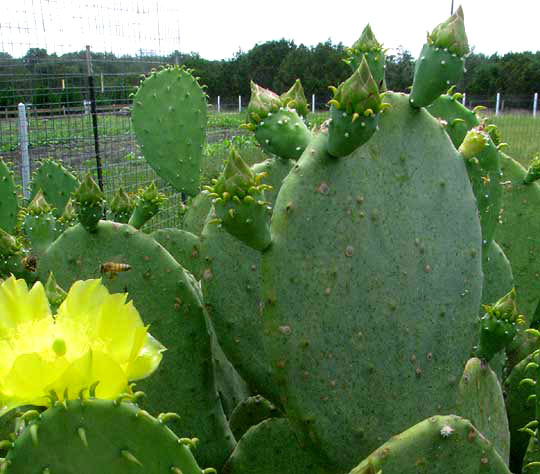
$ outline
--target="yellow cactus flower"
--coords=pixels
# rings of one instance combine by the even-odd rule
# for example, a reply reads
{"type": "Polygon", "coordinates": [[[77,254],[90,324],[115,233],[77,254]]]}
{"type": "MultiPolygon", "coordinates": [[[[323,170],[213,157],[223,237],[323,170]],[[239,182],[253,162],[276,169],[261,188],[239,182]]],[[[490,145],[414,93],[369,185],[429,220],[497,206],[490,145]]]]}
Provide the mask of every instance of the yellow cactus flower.
{"type": "Polygon", "coordinates": [[[0,284],[0,415],[17,406],[26,405],[47,406],[51,404],[51,391],[60,400],[77,398],[82,390],[86,390],[97,383],[95,393],[98,398],[112,399],[129,390],[128,382],[149,376],[159,365],[165,348],[149,334],[132,302],[126,302],[127,294],[111,294],[99,279],[78,281],[73,284],[56,315],[52,315],[43,285],[39,281],[29,290],[25,281],[12,276],[0,284]]]}

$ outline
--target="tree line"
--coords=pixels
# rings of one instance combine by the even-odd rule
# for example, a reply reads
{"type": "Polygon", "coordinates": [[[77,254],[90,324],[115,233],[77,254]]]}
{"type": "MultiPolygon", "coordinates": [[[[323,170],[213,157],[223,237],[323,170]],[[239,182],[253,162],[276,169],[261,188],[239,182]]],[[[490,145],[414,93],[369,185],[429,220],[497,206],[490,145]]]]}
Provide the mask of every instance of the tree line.
{"type": "MultiPolygon", "coordinates": [[[[313,46],[297,45],[292,41],[281,39],[258,44],[247,52],[239,51],[232,59],[208,60],[195,53],[175,52],[166,56],[144,54],[118,57],[111,53],[92,53],[92,61],[99,102],[130,103],[129,96],[141,75],[162,64],[182,64],[194,70],[213,102],[218,95],[224,100],[236,98],[240,95],[246,98],[250,95],[250,80],[280,93],[290,87],[296,78],[300,78],[307,95],[316,94],[319,101],[330,97],[328,86],[339,84],[352,73],[343,60],[347,55],[344,44],[334,44],[329,40],[313,46]]],[[[31,48],[22,58],[15,58],[6,53],[0,53],[0,106],[13,106],[20,102],[32,103],[36,105],[79,103],[88,98],[86,73],[86,52],[82,51],[60,55],[38,48],[31,48]]],[[[527,52],[488,55],[473,53],[467,58],[465,76],[456,89],[475,96],[492,96],[499,92],[505,95],[531,95],[540,90],[540,52],[527,52]]],[[[415,58],[408,50],[399,49],[386,57],[386,81],[389,89],[406,92],[412,83],[415,58]]]]}

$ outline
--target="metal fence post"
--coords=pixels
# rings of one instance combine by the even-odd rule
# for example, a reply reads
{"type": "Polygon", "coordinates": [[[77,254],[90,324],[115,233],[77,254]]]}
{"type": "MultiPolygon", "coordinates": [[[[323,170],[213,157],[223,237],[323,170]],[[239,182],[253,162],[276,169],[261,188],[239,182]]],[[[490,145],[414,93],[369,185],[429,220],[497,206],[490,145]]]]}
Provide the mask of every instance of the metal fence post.
{"type": "Polygon", "coordinates": [[[18,103],[18,110],[19,132],[19,139],[21,154],[21,162],[22,186],[24,199],[28,201],[30,198],[30,190],[29,186],[30,180],[29,146],[28,131],[28,125],[26,113],[26,108],[24,103],[18,103]]]}
{"type": "Polygon", "coordinates": [[[495,115],[498,116],[500,111],[500,93],[498,92],[496,96],[496,102],[495,115]]]}
{"type": "Polygon", "coordinates": [[[99,188],[103,191],[104,187],[103,180],[102,166],[100,153],[98,125],[97,120],[97,112],[93,71],[91,57],[90,46],[86,45],[86,52],[87,70],[88,78],[88,85],[90,104],[92,120],[96,163],[98,182],[99,188]]]}
{"type": "Polygon", "coordinates": [[[538,92],[536,92],[535,94],[534,92],[533,105],[533,117],[536,117],[537,113],[538,101],[538,92]]]}
{"type": "Polygon", "coordinates": [[[241,112],[242,110],[242,100],[241,95],[239,95],[238,100],[238,111],[241,112]]]}
{"type": "Polygon", "coordinates": [[[219,114],[221,110],[220,97],[221,96],[217,96],[217,111],[219,114]]]}
{"type": "Polygon", "coordinates": [[[466,106],[466,94],[464,91],[462,99],[462,105],[466,106]]]}
{"type": "Polygon", "coordinates": [[[312,94],[312,112],[315,113],[316,111],[315,107],[316,105],[315,98],[315,94],[312,94]]]}

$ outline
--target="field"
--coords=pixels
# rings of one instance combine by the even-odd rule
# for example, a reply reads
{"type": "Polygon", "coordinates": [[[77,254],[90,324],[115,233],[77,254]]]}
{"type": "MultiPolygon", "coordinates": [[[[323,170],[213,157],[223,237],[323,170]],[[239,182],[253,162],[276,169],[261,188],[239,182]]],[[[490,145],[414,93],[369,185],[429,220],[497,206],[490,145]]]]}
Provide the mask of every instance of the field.
{"type": "MultiPolygon", "coordinates": [[[[168,205],[152,222],[151,228],[177,225],[181,217],[182,206],[180,196],[176,194],[157,176],[140,155],[133,135],[129,116],[114,114],[99,114],[98,123],[104,189],[108,199],[120,187],[132,193],[154,180],[169,197],[168,205]]],[[[31,169],[35,169],[39,161],[45,158],[60,159],[70,168],[82,175],[96,170],[96,164],[92,123],[89,115],[69,115],[60,117],[29,117],[29,149],[31,169]]],[[[245,119],[245,113],[210,113],[208,124],[208,141],[206,145],[202,173],[203,185],[218,176],[222,169],[229,146],[232,142],[250,164],[262,160],[266,157],[250,134],[246,134],[239,126],[245,119]]],[[[540,118],[534,118],[530,115],[510,114],[489,118],[492,122],[498,125],[503,141],[509,144],[506,153],[527,166],[534,154],[540,151],[540,118]]],[[[14,164],[16,178],[20,184],[20,156],[17,123],[15,119],[0,119],[0,156],[14,164]]],[[[307,116],[310,127],[321,123],[329,116],[325,111],[307,116]]]]}

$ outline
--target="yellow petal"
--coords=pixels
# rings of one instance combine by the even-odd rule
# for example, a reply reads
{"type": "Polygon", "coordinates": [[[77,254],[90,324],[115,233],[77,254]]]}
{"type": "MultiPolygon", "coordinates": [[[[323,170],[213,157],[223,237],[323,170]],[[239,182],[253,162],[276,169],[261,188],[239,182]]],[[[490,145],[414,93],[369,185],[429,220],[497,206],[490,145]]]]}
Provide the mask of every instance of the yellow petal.
{"type": "Polygon", "coordinates": [[[12,397],[28,401],[28,403],[41,398],[46,397],[49,391],[47,387],[62,374],[68,363],[62,358],[58,358],[54,360],[47,360],[43,358],[37,353],[26,353],[20,355],[16,358],[10,371],[2,381],[2,395],[7,398],[12,397]]]}
{"type": "Polygon", "coordinates": [[[35,283],[29,292],[26,282],[21,279],[18,280],[11,276],[0,285],[0,337],[5,337],[6,330],[14,328],[19,324],[33,320],[37,320],[51,316],[49,305],[43,285],[39,282],[35,283]]]}
{"type": "Polygon", "coordinates": [[[160,363],[163,356],[163,352],[167,349],[160,342],[148,333],[147,332],[145,344],[138,356],[129,366],[127,372],[128,380],[133,381],[138,380],[149,376],[156,370],[160,363]]]}
{"type": "Polygon", "coordinates": [[[128,381],[125,373],[117,362],[108,355],[102,352],[90,350],[84,355],[78,359],[73,361],[59,379],[54,382],[50,388],[55,391],[61,401],[66,390],[70,399],[76,398],[81,390],[87,389],[97,381],[96,397],[104,399],[113,399],[127,390],[128,381]]]}
{"type": "Polygon", "coordinates": [[[101,279],[91,279],[93,280],[77,281],[71,286],[65,299],[58,309],[57,320],[67,318],[78,321],[85,324],[90,317],[96,316],[104,300],[109,294],[108,288],[101,284],[101,279]]]}
{"type": "Polygon", "coordinates": [[[131,301],[126,304],[126,294],[113,294],[104,299],[99,316],[91,323],[96,325],[96,336],[105,344],[106,352],[110,354],[116,361],[122,365],[128,363],[135,347],[136,352],[135,357],[142,348],[144,341],[145,328],[138,312],[131,301]],[[140,334],[142,330],[142,337],[140,334]]]}

